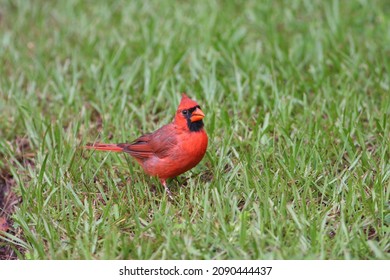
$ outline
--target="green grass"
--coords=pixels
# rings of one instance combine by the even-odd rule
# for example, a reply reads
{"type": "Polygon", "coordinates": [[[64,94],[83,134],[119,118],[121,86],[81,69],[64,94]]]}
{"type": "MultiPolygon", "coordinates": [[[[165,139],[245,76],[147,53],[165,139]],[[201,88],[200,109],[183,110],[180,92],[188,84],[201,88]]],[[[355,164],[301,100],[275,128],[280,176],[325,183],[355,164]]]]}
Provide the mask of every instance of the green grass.
{"type": "Polygon", "coordinates": [[[389,259],[390,255],[390,140],[390,5],[388,1],[304,1],[142,1],[12,1],[0,0],[0,169],[14,180],[14,192],[22,199],[12,214],[0,208],[0,216],[8,214],[13,228],[6,234],[0,235],[0,246],[10,246],[20,259],[389,259]],[[176,199],[171,203],[156,179],[144,175],[140,167],[127,155],[83,151],[80,146],[92,141],[119,142],[130,141],[171,121],[183,90],[198,101],[206,115],[205,126],[210,140],[207,155],[196,168],[168,183],[176,199]],[[20,138],[27,139],[28,145],[20,147],[20,138]]]}

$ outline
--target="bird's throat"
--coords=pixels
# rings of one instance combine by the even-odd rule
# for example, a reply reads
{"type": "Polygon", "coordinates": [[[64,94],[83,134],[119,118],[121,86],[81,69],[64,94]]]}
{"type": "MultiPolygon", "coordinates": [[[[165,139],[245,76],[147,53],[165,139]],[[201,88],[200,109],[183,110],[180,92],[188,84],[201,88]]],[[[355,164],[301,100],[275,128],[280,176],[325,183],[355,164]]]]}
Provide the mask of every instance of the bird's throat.
{"type": "Polygon", "coordinates": [[[197,121],[195,122],[191,122],[191,120],[187,119],[187,125],[190,131],[193,132],[197,132],[201,130],[204,126],[204,124],[202,120],[197,121]]]}

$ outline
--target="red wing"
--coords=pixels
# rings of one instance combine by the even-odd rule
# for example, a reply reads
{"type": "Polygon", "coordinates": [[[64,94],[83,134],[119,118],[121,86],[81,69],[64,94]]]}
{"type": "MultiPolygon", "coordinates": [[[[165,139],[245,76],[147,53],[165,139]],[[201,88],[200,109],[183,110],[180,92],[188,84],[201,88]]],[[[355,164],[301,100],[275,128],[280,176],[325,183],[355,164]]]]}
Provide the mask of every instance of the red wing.
{"type": "Polygon", "coordinates": [[[141,159],[146,159],[155,156],[163,158],[169,155],[172,149],[177,143],[175,132],[173,125],[170,124],[162,127],[156,131],[152,133],[146,134],[140,137],[133,142],[129,144],[119,144],[118,146],[123,148],[123,152],[127,152],[136,158],[141,159]]]}
{"type": "Polygon", "coordinates": [[[118,146],[123,148],[123,151],[128,153],[135,157],[135,158],[144,159],[148,158],[152,156],[153,156],[154,152],[149,143],[151,138],[150,135],[152,134],[145,134],[129,144],[119,144],[118,146]]]}

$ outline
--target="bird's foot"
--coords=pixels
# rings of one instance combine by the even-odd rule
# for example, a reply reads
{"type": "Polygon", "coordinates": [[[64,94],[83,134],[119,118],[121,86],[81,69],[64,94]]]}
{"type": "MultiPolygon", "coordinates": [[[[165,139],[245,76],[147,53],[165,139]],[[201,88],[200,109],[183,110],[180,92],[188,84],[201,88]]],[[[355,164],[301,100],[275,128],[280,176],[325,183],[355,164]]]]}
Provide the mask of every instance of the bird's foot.
{"type": "Polygon", "coordinates": [[[167,185],[165,180],[161,180],[160,178],[160,180],[165,189],[168,196],[171,200],[173,200],[173,196],[167,185]]]}
{"type": "Polygon", "coordinates": [[[168,187],[165,186],[165,189],[168,196],[171,200],[173,200],[173,196],[171,192],[168,187]]]}

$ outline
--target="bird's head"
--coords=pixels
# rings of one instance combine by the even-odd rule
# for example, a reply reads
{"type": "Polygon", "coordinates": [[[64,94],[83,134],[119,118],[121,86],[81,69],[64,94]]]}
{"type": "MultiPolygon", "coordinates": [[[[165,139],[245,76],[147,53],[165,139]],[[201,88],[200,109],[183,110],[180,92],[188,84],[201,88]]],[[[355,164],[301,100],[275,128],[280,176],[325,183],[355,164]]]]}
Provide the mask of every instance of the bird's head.
{"type": "Polygon", "coordinates": [[[174,122],[178,125],[188,128],[190,131],[195,132],[199,131],[204,127],[203,120],[204,116],[205,116],[197,102],[191,99],[185,94],[183,92],[182,98],[177,110],[174,122]]]}

